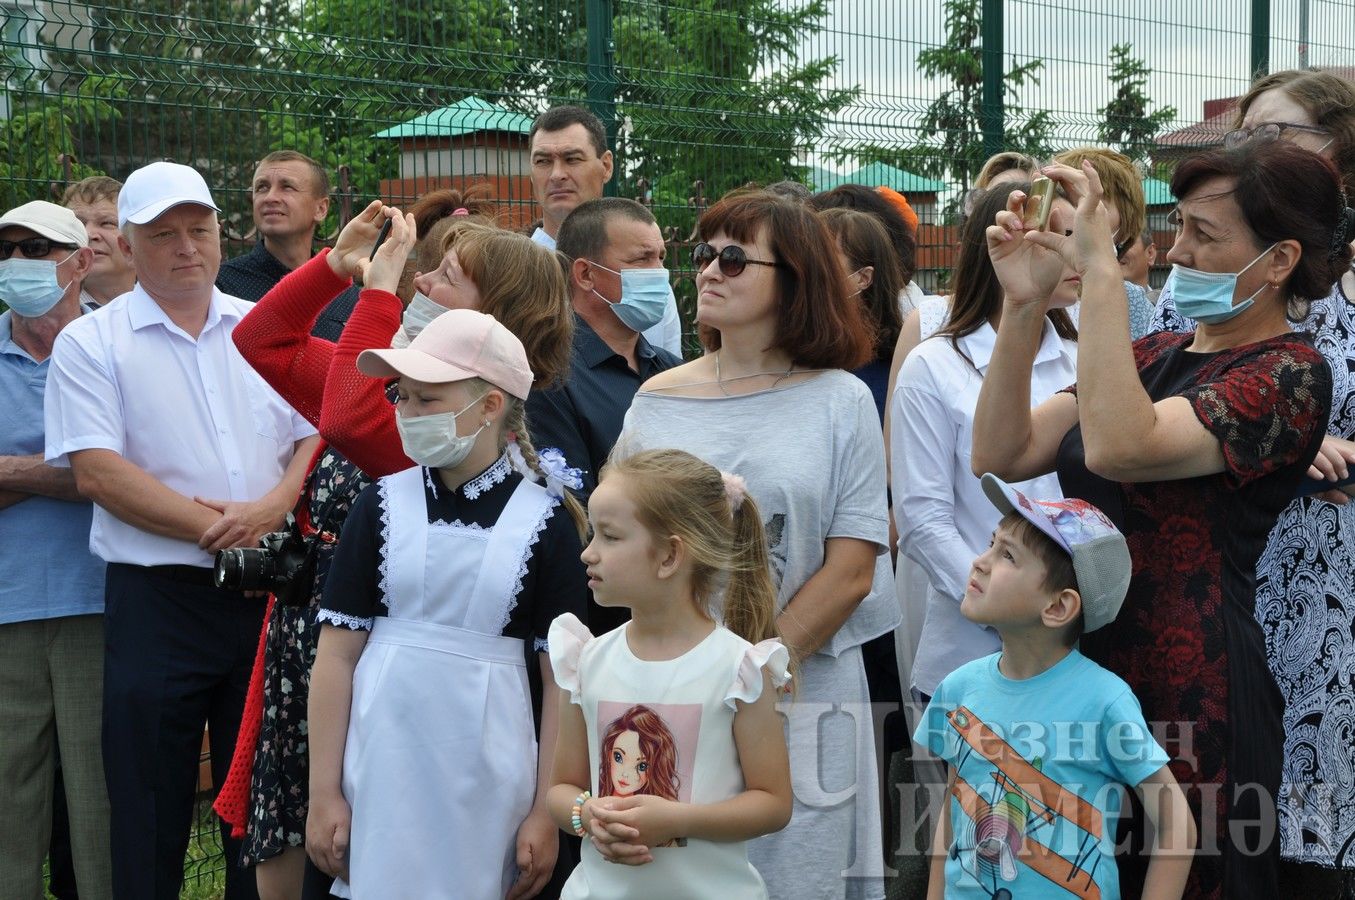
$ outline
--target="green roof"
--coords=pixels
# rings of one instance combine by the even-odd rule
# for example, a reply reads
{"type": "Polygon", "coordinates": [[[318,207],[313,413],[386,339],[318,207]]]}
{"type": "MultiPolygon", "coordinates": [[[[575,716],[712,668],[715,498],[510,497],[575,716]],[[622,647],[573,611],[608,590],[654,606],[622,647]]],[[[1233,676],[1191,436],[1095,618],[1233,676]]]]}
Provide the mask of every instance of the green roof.
{"type": "Polygon", "coordinates": [[[826,191],[848,181],[842,174],[816,166],[809,166],[806,175],[809,186],[814,191],[826,191]]]}
{"type": "Polygon", "coordinates": [[[879,162],[875,162],[841,178],[841,183],[855,183],[873,187],[886,186],[902,194],[915,193],[937,193],[947,190],[946,182],[928,178],[879,162]]]}
{"type": "Polygon", "coordinates": [[[422,137],[452,137],[479,132],[504,132],[529,134],[533,118],[514,112],[472,95],[450,105],[424,114],[403,123],[376,133],[373,137],[392,139],[422,137]]]}
{"type": "Polygon", "coordinates": [[[1142,183],[1146,206],[1151,207],[1155,206],[1174,205],[1176,201],[1167,183],[1154,178],[1145,178],[1142,183]]]}

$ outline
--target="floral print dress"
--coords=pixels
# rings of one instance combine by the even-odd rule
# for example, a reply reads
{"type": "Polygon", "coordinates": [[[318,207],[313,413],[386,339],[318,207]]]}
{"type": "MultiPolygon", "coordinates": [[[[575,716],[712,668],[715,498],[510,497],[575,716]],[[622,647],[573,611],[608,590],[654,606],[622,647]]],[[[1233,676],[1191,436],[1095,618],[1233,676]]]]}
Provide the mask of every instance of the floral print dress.
{"type": "MultiPolygon", "coordinates": [[[[1279,517],[1258,564],[1255,614],[1264,629],[1271,671],[1285,700],[1285,751],[1279,814],[1282,857],[1300,862],[1355,870],[1355,627],[1355,501],[1338,506],[1314,496],[1294,499],[1279,517]]],[[[1308,316],[1296,328],[1311,335],[1317,348],[1327,360],[1333,376],[1332,407],[1327,432],[1338,437],[1355,440],[1355,303],[1338,281],[1328,296],[1312,302],[1308,316]]],[[[1153,322],[1158,330],[1192,332],[1196,322],[1179,314],[1169,293],[1163,293],[1153,322]]]]}
{"type": "MultiPolygon", "coordinates": [[[[1185,895],[1194,898],[1275,898],[1278,894],[1279,841],[1268,830],[1247,823],[1274,822],[1273,799],[1279,791],[1283,750],[1283,701],[1267,666],[1264,634],[1255,618],[1256,565],[1277,518],[1292,500],[1325,432],[1331,394],[1331,370],[1306,336],[1291,334],[1215,353],[1187,351],[1192,335],[1158,333],[1135,343],[1136,363],[1144,388],[1154,401],[1184,396],[1202,425],[1219,440],[1226,470],[1210,476],[1156,482],[1116,483],[1087,471],[1080,426],[1069,431],[1058,451],[1058,473],[1066,496],[1088,500],[1104,510],[1126,535],[1133,561],[1133,579],[1117,620],[1082,639],[1082,652],[1126,680],[1140,700],[1146,720],[1172,759],[1171,769],[1185,791],[1200,827],[1202,850],[1196,854],[1185,895]]],[[[1148,857],[1134,854],[1119,861],[1125,896],[1137,895],[1148,857]]]]}
{"type": "Polygon", "coordinates": [[[249,807],[241,864],[247,866],[278,856],[288,847],[303,847],[308,803],[308,741],[307,710],[311,669],[315,660],[319,631],[316,614],[340,532],[353,502],[371,480],[337,451],[328,447],[321,455],[307,481],[305,497],[307,516],[315,527],[333,500],[324,531],[336,540],[321,540],[317,554],[315,576],[308,604],[297,608],[275,603],[265,638],[263,686],[263,718],[252,770],[249,807]]]}

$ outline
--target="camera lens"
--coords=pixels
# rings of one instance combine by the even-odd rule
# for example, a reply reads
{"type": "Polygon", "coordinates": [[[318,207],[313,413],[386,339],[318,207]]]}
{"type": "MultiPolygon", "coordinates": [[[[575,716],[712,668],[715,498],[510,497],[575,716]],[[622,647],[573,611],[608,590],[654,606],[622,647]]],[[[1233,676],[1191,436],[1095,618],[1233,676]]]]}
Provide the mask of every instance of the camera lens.
{"type": "Polygon", "coordinates": [[[266,549],[248,548],[239,548],[218,551],[214,571],[214,580],[217,587],[232,590],[252,590],[271,589],[276,573],[276,561],[272,552],[266,549]]]}

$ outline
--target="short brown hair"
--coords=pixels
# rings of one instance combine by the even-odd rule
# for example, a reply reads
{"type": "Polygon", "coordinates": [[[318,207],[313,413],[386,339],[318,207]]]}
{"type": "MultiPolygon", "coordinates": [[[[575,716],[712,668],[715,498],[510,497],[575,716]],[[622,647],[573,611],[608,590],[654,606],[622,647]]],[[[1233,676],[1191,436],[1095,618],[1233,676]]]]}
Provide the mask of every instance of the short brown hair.
{"type": "Polygon", "coordinates": [[[565,263],[562,255],[538,245],[525,235],[475,223],[468,223],[448,231],[442,246],[442,254],[454,249],[462,269],[475,285],[481,297],[480,311],[494,317],[522,341],[534,377],[533,390],[542,389],[564,380],[569,370],[574,324],[574,315],[568,292],[565,263]]]}
{"type": "Polygon", "coordinates": [[[92,204],[106,200],[116,204],[122,185],[120,181],[108,176],[99,175],[85,178],[68,186],[63,194],[61,205],[69,207],[72,202],[92,204]]]}
{"type": "Polygon", "coordinates": [[[1355,195],[1355,84],[1328,71],[1318,69],[1298,70],[1291,69],[1273,73],[1257,79],[1239,102],[1234,127],[1240,127],[1251,105],[1261,94],[1274,88],[1281,88],[1307,111],[1316,125],[1331,132],[1336,152],[1333,156],[1347,192],[1355,195]]]}
{"type": "MultiPolygon", "coordinates": [[[[795,364],[815,368],[855,369],[872,360],[875,336],[861,304],[847,302],[845,280],[838,264],[835,242],[820,217],[805,205],[761,190],[738,190],[726,195],[703,214],[697,224],[698,239],[705,240],[720,232],[737,242],[751,244],[764,229],[776,263],[776,282],[780,295],[773,347],[787,351],[795,364]]],[[[700,330],[702,343],[711,351],[720,348],[719,332],[704,325],[700,330]]]]}
{"type": "Polygon", "coordinates": [[[1101,182],[1106,200],[1113,204],[1119,215],[1120,222],[1116,237],[1117,243],[1126,245],[1145,230],[1147,220],[1145,199],[1140,173],[1127,156],[1105,147],[1085,146],[1062,151],[1053,158],[1055,162],[1079,169],[1083,161],[1090,162],[1101,182]]]}
{"type": "MultiPolygon", "coordinates": [[[[1051,593],[1067,590],[1079,591],[1075,569],[1071,555],[1021,514],[1014,511],[1005,515],[999,522],[999,528],[1007,528],[1015,540],[1023,547],[1032,553],[1045,569],[1042,587],[1051,593]]],[[[1071,646],[1081,637],[1084,626],[1084,617],[1080,614],[1064,636],[1066,645],[1071,646]]]]}
{"type": "Polygon", "coordinates": [[[296,150],[279,150],[271,152],[258,161],[256,169],[266,164],[286,162],[299,162],[308,166],[311,173],[313,194],[318,197],[329,197],[331,187],[328,173],[318,161],[296,150]]]}
{"type": "Polygon", "coordinates": [[[605,197],[583,202],[568,214],[561,225],[557,237],[556,249],[570,259],[592,259],[600,255],[609,243],[607,228],[612,220],[622,218],[645,224],[657,225],[656,219],[650,211],[641,204],[628,198],[605,197]]]}
{"type": "Polygon", "coordinates": [[[590,111],[582,107],[574,105],[564,105],[550,108],[536,117],[530,129],[528,145],[529,150],[534,143],[534,139],[539,132],[554,132],[563,130],[577,124],[582,125],[588,134],[592,145],[599,158],[607,152],[606,131],[600,119],[590,111]]]}

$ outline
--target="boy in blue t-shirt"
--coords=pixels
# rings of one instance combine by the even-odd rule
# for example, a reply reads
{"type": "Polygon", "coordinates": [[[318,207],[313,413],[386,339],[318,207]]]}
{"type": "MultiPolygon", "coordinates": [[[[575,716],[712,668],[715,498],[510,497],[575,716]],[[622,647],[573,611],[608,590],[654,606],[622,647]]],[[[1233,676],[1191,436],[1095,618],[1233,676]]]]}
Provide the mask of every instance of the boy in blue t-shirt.
{"type": "Polygon", "coordinates": [[[966,664],[944,679],[932,697],[914,739],[947,762],[950,776],[933,848],[929,898],[976,897],[998,899],[1039,897],[1114,900],[1120,896],[1113,845],[1124,785],[1136,789],[1157,834],[1143,897],[1180,899],[1190,869],[1196,829],[1182,791],[1167,766],[1168,757],[1153,738],[1130,688],[1118,677],[1081,655],[1076,648],[1079,636],[1113,621],[1124,599],[1132,570],[1125,539],[1099,510],[1082,500],[1033,501],[991,474],[983,476],[984,492],[1003,514],[989,549],[974,562],[961,610],[968,619],[995,629],[1003,640],[1002,652],[966,664]]]}

